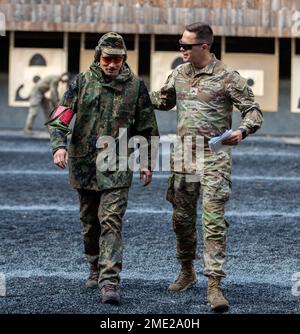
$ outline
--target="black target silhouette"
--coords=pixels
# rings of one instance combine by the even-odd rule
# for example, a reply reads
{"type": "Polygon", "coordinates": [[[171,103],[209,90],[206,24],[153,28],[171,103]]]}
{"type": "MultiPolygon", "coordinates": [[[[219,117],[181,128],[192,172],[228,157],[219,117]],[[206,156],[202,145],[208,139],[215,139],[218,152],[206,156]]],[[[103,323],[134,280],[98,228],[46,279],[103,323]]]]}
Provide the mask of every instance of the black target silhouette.
{"type": "MultiPolygon", "coordinates": [[[[30,95],[29,95],[25,98],[21,97],[20,92],[24,87],[24,84],[22,84],[17,88],[15,98],[16,101],[28,101],[30,97],[30,95]]],[[[34,76],[33,81],[35,83],[36,83],[42,78],[38,76],[34,76]]]]}
{"type": "Polygon", "coordinates": [[[29,64],[29,66],[47,66],[47,63],[43,55],[42,55],[38,53],[36,54],[34,54],[31,58],[29,64]]]}
{"type": "Polygon", "coordinates": [[[248,78],[247,81],[248,86],[250,87],[254,86],[255,82],[252,78],[248,78]]]}
{"type": "MultiPolygon", "coordinates": [[[[31,57],[29,62],[29,66],[47,66],[47,64],[46,60],[43,55],[39,54],[41,53],[36,53],[31,57]]],[[[30,96],[23,98],[20,93],[23,88],[24,88],[24,84],[21,84],[17,89],[15,95],[15,100],[18,101],[28,101],[30,96]]],[[[37,83],[41,78],[41,77],[37,75],[32,78],[34,83],[37,83]]]]}

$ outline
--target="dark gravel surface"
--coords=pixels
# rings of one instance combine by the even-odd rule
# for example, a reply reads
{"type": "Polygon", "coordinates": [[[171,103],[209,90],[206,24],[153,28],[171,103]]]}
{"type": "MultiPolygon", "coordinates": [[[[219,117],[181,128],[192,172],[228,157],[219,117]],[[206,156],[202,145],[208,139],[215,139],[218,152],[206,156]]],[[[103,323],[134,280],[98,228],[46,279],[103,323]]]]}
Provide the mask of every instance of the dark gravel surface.
{"type": "MultiPolygon", "coordinates": [[[[144,313],[200,314],[211,313],[206,304],[206,279],[202,274],[202,239],[200,222],[201,208],[199,204],[199,235],[197,267],[198,283],[193,289],[181,294],[170,294],[166,289],[169,283],[176,277],[179,266],[175,258],[175,239],[172,229],[171,206],[164,200],[167,178],[159,172],[150,187],[143,189],[136,178],[131,189],[128,209],[124,221],[124,268],[122,274],[122,304],[118,307],[100,304],[98,290],[88,291],[83,287],[88,270],[84,257],[78,213],[78,196],[68,185],[68,176],[52,166],[47,140],[26,138],[22,136],[11,136],[1,134],[0,142],[0,272],[6,275],[6,297],[0,297],[0,313],[92,313],[105,314],[112,313],[131,314],[144,313]]],[[[300,270],[299,252],[300,238],[300,210],[299,206],[300,184],[300,143],[288,144],[277,138],[254,137],[248,139],[233,152],[233,191],[231,200],[227,206],[227,216],[230,223],[228,238],[227,278],[223,281],[224,290],[231,304],[230,313],[300,313],[300,298],[292,294],[292,275],[300,270]]]]}

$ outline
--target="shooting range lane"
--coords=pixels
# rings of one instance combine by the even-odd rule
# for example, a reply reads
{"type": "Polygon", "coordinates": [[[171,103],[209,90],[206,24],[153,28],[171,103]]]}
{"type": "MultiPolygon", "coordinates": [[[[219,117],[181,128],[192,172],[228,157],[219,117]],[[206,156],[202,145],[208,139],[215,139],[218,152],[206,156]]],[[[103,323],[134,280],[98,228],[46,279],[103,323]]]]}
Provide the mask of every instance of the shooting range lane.
{"type": "MultiPolygon", "coordinates": [[[[136,176],[130,194],[128,209],[124,219],[124,269],[122,273],[122,303],[119,308],[101,304],[97,290],[87,291],[84,286],[88,271],[84,257],[77,195],[68,185],[68,176],[66,172],[60,173],[52,164],[48,141],[44,139],[33,139],[0,134],[0,188],[0,272],[6,274],[7,296],[0,298],[0,313],[197,313],[210,313],[206,303],[206,279],[202,274],[202,233],[200,225],[201,212],[199,207],[198,231],[199,235],[197,267],[198,283],[194,288],[183,294],[170,294],[166,289],[169,283],[176,277],[179,267],[175,257],[175,238],[172,228],[172,213],[170,204],[164,200],[167,182],[166,173],[155,173],[151,186],[142,189],[136,176]]],[[[228,239],[227,277],[224,281],[224,291],[231,304],[230,313],[300,313],[299,298],[292,295],[292,274],[299,271],[298,248],[300,241],[300,210],[298,203],[300,192],[300,180],[298,172],[300,165],[300,146],[297,142],[287,143],[278,139],[256,137],[247,139],[233,154],[233,191],[231,200],[227,206],[227,215],[230,225],[228,239]]]]}

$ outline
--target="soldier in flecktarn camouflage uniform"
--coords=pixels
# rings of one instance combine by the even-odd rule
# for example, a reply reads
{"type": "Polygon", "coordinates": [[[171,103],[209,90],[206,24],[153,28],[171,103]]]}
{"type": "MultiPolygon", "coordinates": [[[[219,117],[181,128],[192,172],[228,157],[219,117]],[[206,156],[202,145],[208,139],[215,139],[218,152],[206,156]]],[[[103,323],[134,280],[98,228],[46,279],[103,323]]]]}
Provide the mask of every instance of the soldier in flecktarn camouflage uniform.
{"type": "MultiPolygon", "coordinates": [[[[158,135],[157,125],[153,107],[144,83],[134,75],[126,62],[126,48],[123,38],[118,34],[111,32],[102,36],[95,50],[95,58],[89,70],[78,75],[67,90],[49,125],[52,147],[54,155],[54,163],[64,169],[69,159],[69,170],[70,184],[78,190],[80,202],[80,218],[83,228],[83,234],[85,253],[90,266],[90,275],[86,283],[86,287],[95,287],[99,286],[102,302],[116,304],[120,303],[119,276],[122,266],[122,218],[127,207],[128,191],[132,181],[132,173],[130,169],[125,170],[117,167],[115,171],[98,169],[98,158],[101,151],[98,144],[98,139],[107,136],[120,140],[120,128],[127,129],[126,142],[135,135],[143,136],[149,143],[149,161],[141,170],[141,177],[146,185],[150,183],[152,178],[151,164],[150,159],[151,155],[150,138],[158,135]],[[71,131],[69,125],[74,114],[76,118],[68,151],[67,150],[67,136],[71,131]]],[[[116,160],[127,158],[131,151],[126,151],[126,156],[122,156],[118,149],[116,160]]]]}
{"type": "Polygon", "coordinates": [[[203,208],[202,221],[204,245],[204,273],[208,278],[208,303],[214,311],[224,311],[230,307],[222,292],[220,285],[221,278],[225,276],[224,267],[225,257],[226,235],[228,224],[224,217],[224,206],[231,193],[231,153],[230,146],[225,150],[218,153],[210,152],[208,144],[209,139],[222,133],[227,129],[231,129],[233,105],[237,107],[241,113],[242,120],[238,130],[234,131],[222,144],[229,145],[237,145],[248,135],[257,131],[261,126],[263,118],[259,105],[255,102],[252,90],[248,87],[245,79],[240,76],[238,72],[229,69],[210,52],[210,47],[213,41],[213,33],[211,27],[205,24],[195,23],[186,27],[180,42],[180,48],[185,64],[180,65],[171,73],[163,87],[158,91],[150,94],[152,102],[158,110],[171,110],[176,104],[177,116],[177,136],[204,136],[204,160],[202,173],[197,182],[190,182],[184,169],[180,173],[173,171],[168,184],[167,199],[173,204],[173,224],[177,240],[177,257],[181,263],[181,271],[176,281],[169,286],[169,291],[183,291],[196,283],[196,273],[194,269],[193,261],[196,257],[197,229],[197,201],[201,189],[203,193],[203,208]]]}

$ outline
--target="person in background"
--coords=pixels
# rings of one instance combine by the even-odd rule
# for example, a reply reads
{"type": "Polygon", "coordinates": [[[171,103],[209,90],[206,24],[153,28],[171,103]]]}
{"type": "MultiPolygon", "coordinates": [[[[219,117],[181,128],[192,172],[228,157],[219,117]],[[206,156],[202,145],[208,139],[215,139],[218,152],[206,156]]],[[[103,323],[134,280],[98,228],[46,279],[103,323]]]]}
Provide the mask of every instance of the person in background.
{"type": "Polygon", "coordinates": [[[39,112],[42,110],[46,121],[49,121],[49,117],[52,109],[57,105],[59,101],[58,86],[60,82],[65,83],[69,81],[69,73],[64,73],[61,75],[50,75],[43,78],[36,82],[32,89],[30,93],[29,102],[30,106],[29,107],[28,113],[25,124],[24,131],[25,134],[31,134],[32,132],[35,119],[39,112]],[[50,90],[50,100],[44,95],[50,90]]]}

